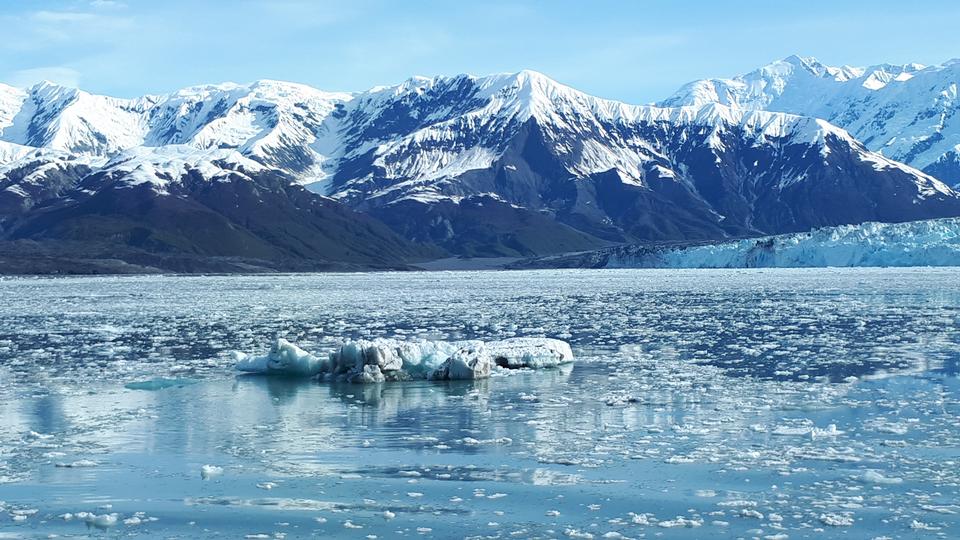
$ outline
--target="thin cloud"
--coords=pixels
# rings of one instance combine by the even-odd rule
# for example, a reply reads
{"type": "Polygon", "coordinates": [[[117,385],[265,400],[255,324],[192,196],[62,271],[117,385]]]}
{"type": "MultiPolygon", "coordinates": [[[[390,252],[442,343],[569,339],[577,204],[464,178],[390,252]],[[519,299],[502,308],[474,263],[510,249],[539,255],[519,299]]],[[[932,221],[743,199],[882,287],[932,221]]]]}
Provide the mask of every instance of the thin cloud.
{"type": "Polygon", "coordinates": [[[112,0],[93,0],[90,2],[90,6],[96,9],[123,9],[128,7],[126,3],[118,1],[112,0]]]}
{"type": "Polygon", "coordinates": [[[5,78],[11,86],[26,88],[43,81],[49,81],[63,86],[74,87],[80,87],[81,75],[77,70],[64,66],[49,66],[36,68],[19,70],[15,71],[5,78]]]}

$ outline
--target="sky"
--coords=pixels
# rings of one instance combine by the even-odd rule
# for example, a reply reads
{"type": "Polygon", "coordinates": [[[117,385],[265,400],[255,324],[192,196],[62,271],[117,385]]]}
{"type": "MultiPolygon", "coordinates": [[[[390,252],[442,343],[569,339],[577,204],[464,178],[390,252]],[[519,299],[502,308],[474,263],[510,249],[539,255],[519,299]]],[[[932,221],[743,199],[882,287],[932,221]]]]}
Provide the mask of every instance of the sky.
{"type": "Polygon", "coordinates": [[[631,103],[647,103],[666,97],[684,83],[700,78],[737,75],[791,54],[813,56],[830,65],[867,65],[887,62],[937,64],[960,55],[960,2],[932,0],[912,4],[901,0],[835,1],[560,0],[515,2],[491,1],[343,0],[0,0],[0,82],[23,87],[45,80],[119,97],[164,93],[195,84],[273,79],[300,82],[329,91],[361,91],[374,86],[398,83],[414,75],[485,74],[533,69],[587,93],[631,103]]]}

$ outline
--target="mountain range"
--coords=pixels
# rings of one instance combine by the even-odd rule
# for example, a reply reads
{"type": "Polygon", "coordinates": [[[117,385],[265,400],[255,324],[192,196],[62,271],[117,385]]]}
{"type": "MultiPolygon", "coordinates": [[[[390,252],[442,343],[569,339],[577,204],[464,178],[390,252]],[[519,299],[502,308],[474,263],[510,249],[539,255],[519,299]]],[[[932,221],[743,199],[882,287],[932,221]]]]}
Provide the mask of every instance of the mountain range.
{"type": "Polygon", "coordinates": [[[829,68],[811,59],[792,57],[741,77],[693,82],[657,106],[630,105],[587,95],[533,71],[497,75],[420,78],[355,94],[323,92],[303,85],[273,81],[192,87],[164,95],[118,100],[44,82],[24,90],[0,84],[0,271],[235,271],[400,268],[419,261],[451,255],[516,257],[589,250],[622,243],[704,241],[805,231],[813,228],[870,221],[897,222],[960,215],[960,195],[941,180],[953,183],[960,126],[954,119],[958,62],[934,67],[829,68]]]}
{"type": "Polygon", "coordinates": [[[708,103],[718,103],[749,110],[769,110],[822,118],[848,131],[869,149],[927,172],[956,187],[960,185],[960,104],[957,97],[960,80],[960,60],[952,60],[942,65],[926,66],[919,64],[892,65],[884,64],[867,67],[829,67],[810,57],[791,56],[746,74],[729,79],[705,79],[689,83],[658,105],[665,106],[698,106],[708,103]]]}

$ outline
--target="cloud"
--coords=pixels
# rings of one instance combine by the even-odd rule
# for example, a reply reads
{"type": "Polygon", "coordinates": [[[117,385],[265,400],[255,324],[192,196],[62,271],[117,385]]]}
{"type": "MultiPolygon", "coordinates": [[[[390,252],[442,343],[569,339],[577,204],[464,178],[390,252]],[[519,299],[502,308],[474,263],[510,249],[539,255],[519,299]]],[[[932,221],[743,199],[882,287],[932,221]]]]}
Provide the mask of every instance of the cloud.
{"type": "Polygon", "coordinates": [[[96,20],[100,17],[94,13],[63,11],[53,11],[41,10],[32,13],[31,16],[32,19],[41,23],[51,23],[55,24],[64,23],[84,23],[96,20]]]}
{"type": "Polygon", "coordinates": [[[19,51],[38,51],[49,50],[56,58],[71,54],[75,46],[111,46],[122,36],[128,36],[136,33],[135,21],[132,17],[86,10],[37,10],[0,16],[0,27],[4,28],[5,35],[0,44],[0,50],[19,51]]]}
{"type": "Polygon", "coordinates": [[[366,10],[370,8],[370,3],[366,0],[328,0],[324,2],[309,0],[248,0],[241,5],[242,10],[256,12],[263,16],[274,18],[286,25],[303,28],[325,27],[345,22],[362,16],[366,10]]]}
{"type": "Polygon", "coordinates": [[[90,2],[90,6],[97,9],[123,9],[127,7],[127,4],[123,2],[114,0],[93,0],[90,2]]]}
{"type": "Polygon", "coordinates": [[[49,66],[45,67],[18,70],[11,73],[5,79],[12,86],[24,88],[29,87],[41,81],[49,81],[63,86],[74,87],[79,87],[81,76],[79,72],[72,68],[64,66],[49,66]]]}

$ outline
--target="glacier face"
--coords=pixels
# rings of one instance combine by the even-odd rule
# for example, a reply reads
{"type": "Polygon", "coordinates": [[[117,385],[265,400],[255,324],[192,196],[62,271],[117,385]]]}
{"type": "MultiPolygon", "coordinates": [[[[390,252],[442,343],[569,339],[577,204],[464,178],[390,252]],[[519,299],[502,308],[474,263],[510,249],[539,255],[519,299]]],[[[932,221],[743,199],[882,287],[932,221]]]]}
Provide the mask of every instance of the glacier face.
{"type": "Polygon", "coordinates": [[[953,185],[960,185],[960,104],[957,97],[960,80],[960,61],[954,60],[936,66],[883,64],[867,67],[830,67],[808,57],[792,56],[743,75],[727,79],[704,79],[687,84],[671,97],[661,102],[663,106],[701,105],[708,103],[717,103],[753,110],[779,111],[819,117],[844,128],[872,150],[930,173],[953,185]]]}
{"type": "Polygon", "coordinates": [[[602,266],[614,268],[643,267],[687,268],[799,267],[960,266],[960,219],[949,218],[896,224],[882,223],[868,223],[819,229],[810,232],[741,240],[709,245],[664,249],[618,248],[604,255],[602,266]]]}

